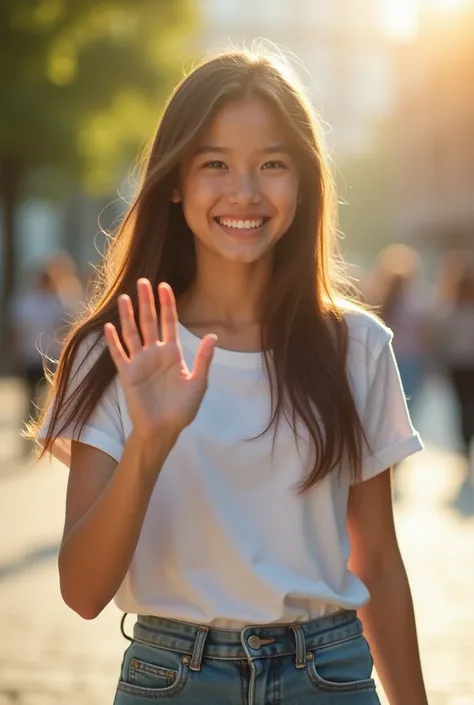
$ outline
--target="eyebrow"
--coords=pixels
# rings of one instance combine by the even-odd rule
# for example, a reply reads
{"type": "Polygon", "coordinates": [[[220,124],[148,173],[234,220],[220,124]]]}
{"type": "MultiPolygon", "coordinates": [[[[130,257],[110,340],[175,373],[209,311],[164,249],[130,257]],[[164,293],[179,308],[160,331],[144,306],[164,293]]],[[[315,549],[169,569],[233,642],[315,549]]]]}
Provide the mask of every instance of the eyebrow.
{"type": "MultiPolygon", "coordinates": [[[[212,153],[227,154],[233,151],[232,149],[226,147],[215,145],[205,144],[198,148],[195,152],[195,156],[198,156],[204,153],[212,153]]],[[[262,154],[286,154],[290,155],[291,152],[287,145],[283,144],[277,144],[263,148],[265,149],[260,150],[262,154]]]]}

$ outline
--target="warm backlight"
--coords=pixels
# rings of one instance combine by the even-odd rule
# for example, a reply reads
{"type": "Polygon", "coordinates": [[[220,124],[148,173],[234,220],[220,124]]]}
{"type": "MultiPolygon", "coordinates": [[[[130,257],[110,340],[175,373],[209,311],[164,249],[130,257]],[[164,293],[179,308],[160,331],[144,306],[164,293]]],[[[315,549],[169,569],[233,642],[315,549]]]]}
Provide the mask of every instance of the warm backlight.
{"type": "Polygon", "coordinates": [[[469,0],[381,0],[383,19],[383,23],[389,35],[395,38],[403,39],[412,37],[416,35],[419,12],[422,10],[430,12],[455,12],[459,10],[469,2],[469,0]]]}
{"type": "Polygon", "coordinates": [[[443,10],[449,11],[451,10],[455,10],[459,8],[463,5],[466,4],[466,0],[424,0],[425,4],[429,6],[432,6],[438,9],[443,10]]]}

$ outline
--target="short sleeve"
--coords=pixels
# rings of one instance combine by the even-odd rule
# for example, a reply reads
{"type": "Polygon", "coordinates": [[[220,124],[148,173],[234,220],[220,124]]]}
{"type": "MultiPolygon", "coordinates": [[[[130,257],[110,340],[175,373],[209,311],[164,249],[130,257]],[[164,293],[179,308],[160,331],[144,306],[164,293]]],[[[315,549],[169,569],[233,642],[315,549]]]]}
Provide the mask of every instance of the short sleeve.
{"type": "MultiPolygon", "coordinates": [[[[125,442],[125,437],[120,407],[117,380],[116,376],[102,396],[94,410],[79,434],[75,428],[73,423],[62,430],[60,435],[55,441],[52,448],[52,455],[60,461],[69,467],[71,458],[71,441],[75,440],[97,448],[110,456],[119,462],[121,458],[125,442]]],[[[79,346],[66,393],[66,400],[88,373],[99,356],[105,344],[103,341],[96,342],[96,338],[89,337],[79,346]]],[[[45,436],[51,420],[52,405],[38,434],[38,441],[41,443],[45,436]]],[[[58,422],[61,428],[61,415],[58,422]]]]}
{"type": "Polygon", "coordinates": [[[395,357],[390,336],[375,359],[373,359],[369,377],[369,387],[362,419],[369,446],[364,457],[362,472],[362,480],[368,480],[407,457],[423,449],[423,444],[419,435],[413,427],[409,414],[395,357]]]}

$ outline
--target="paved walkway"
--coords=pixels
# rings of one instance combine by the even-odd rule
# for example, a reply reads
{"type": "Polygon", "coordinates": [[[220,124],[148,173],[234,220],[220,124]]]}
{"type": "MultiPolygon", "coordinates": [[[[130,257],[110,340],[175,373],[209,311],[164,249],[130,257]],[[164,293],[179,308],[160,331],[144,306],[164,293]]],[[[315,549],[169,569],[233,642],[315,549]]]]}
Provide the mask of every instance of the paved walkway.
{"type": "MultiPolygon", "coordinates": [[[[11,459],[20,447],[11,420],[20,416],[20,401],[15,383],[0,383],[0,515],[3,519],[0,540],[0,705],[105,705],[113,701],[114,686],[125,642],[119,632],[119,612],[111,605],[96,621],[86,623],[64,606],[59,595],[56,567],[56,554],[62,525],[66,474],[57,464],[37,467],[11,459]]],[[[424,397],[422,433],[429,443],[426,451],[408,462],[400,469],[398,478],[397,527],[415,601],[425,676],[430,695],[430,705],[472,705],[474,701],[474,611],[472,607],[474,587],[474,496],[465,488],[462,492],[463,464],[453,449],[453,412],[445,388],[433,385],[424,397]],[[434,439],[445,448],[433,444],[434,439]]]]}

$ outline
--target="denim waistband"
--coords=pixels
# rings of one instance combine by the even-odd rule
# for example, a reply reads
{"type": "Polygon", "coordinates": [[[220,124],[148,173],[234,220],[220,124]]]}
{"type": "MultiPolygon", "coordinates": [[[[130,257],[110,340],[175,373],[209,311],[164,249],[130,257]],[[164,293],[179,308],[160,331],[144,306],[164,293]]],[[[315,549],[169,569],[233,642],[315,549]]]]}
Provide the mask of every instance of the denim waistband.
{"type": "Polygon", "coordinates": [[[284,625],[279,624],[249,625],[240,630],[229,630],[156,617],[139,615],[134,628],[134,639],[145,644],[175,651],[191,656],[191,668],[199,671],[203,658],[227,660],[250,660],[287,655],[295,655],[297,668],[306,666],[307,653],[320,647],[344,641],[362,633],[362,626],[354,610],[342,610],[311,621],[284,625]]]}

